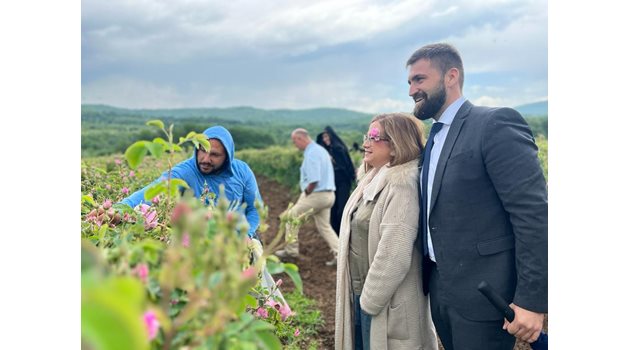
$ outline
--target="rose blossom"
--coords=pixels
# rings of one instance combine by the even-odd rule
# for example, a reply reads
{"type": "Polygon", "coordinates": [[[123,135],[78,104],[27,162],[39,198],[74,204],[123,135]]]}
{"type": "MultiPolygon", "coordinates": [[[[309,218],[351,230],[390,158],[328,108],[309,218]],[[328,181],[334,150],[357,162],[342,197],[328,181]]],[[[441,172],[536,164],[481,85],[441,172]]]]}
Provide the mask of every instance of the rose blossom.
{"type": "Polygon", "coordinates": [[[159,323],[157,318],[154,312],[152,311],[147,311],[143,316],[144,323],[149,335],[149,340],[153,340],[157,335],[157,333],[159,329],[159,323]]]}
{"type": "Polygon", "coordinates": [[[149,269],[146,263],[141,263],[137,265],[136,266],[134,270],[135,275],[144,283],[147,283],[147,279],[149,274],[149,269]]]}
{"type": "Polygon", "coordinates": [[[268,316],[268,311],[264,308],[263,307],[259,307],[256,312],[256,315],[261,318],[265,318],[265,320],[268,316]]]}

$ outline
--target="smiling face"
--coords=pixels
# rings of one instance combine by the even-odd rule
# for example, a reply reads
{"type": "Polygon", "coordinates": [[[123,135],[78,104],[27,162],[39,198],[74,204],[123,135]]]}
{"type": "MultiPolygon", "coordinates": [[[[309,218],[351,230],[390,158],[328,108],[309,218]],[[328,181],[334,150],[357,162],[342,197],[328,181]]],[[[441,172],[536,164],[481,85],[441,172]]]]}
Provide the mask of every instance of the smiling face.
{"type": "Polygon", "coordinates": [[[207,175],[212,173],[222,168],[227,156],[225,149],[223,145],[219,140],[215,139],[209,139],[211,146],[210,152],[207,152],[200,148],[197,151],[197,164],[199,169],[203,174],[207,175]]]}
{"type": "Polygon", "coordinates": [[[418,119],[425,120],[431,118],[438,119],[444,110],[447,97],[447,92],[445,87],[444,78],[439,70],[433,67],[428,59],[420,59],[410,66],[408,82],[410,86],[409,93],[415,103],[413,113],[418,119]]]}
{"type": "Polygon", "coordinates": [[[370,124],[366,139],[363,144],[365,151],[364,160],[370,167],[379,168],[390,162],[391,158],[392,160],[390,142],[387,138],[379,122],[376,121],[370,124]]]}

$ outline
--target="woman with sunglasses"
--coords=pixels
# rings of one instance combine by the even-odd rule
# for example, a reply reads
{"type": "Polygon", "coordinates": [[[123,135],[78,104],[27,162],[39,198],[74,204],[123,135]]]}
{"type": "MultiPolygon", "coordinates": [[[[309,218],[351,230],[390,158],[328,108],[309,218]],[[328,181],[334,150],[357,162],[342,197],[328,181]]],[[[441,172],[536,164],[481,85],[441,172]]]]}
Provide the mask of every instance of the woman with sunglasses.
{"type": "Polygon", "coordinates": [[[363,165],[359,170],[357,187],[351,195],[344,209],[340,229],[336,292],[335,349],[438,349],[437,338],[431,318],[427,297],[423,295],[420,265],[420,256],[415,244],[418,229],[419,207],[418,186],[419,158],[424,146],[423,125],[416,119],[404,113],[391,113],[374,116],[362,143],[365,150],[363,165]]]}

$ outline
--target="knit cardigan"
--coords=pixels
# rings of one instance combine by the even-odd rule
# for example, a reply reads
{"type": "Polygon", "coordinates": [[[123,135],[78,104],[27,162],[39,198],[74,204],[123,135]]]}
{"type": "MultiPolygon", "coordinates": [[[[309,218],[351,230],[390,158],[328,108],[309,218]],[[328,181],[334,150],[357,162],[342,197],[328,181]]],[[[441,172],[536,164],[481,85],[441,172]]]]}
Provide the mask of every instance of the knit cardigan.
{"type": "Polygon", "coordinates": [[[359,173],[360,180],[357,187],[350,197],[344,209],[340,228],[336,291],[335,334],[335,349],[354,350],[354,315],[348,254],[349,250],[350,222],[350,215],[357,206],[358,200],[369,201],[377,199],[370,220],[368,234],[368,250],[369,268],[360,299],[361,309],[372,316],[370,335],[370,348],[382,350],[409,349],[438,349],[436,332],[431,318],[428,298],[422,292],[420,257],[414,243],[417,236],[419,212],[418,187],[418,161],[414,160],[394,167],[384,166],[379,169],[372,169],[366,174],[359,173]]]}

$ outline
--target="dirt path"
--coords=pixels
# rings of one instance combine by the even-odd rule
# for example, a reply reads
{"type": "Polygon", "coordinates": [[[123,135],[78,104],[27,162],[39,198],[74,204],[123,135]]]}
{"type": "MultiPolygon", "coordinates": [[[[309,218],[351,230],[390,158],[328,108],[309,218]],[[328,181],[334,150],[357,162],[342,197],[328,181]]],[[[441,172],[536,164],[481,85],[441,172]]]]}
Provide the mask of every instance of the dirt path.
{"type": "MultiPolygon", "coordinates": [[[[301,228],[299,237],[300,245],[300,257],[296,259],[286,259],[286,262],[294,263],[299,267],[299,271],[303,281],[304,294],[317,301],[319,309],[325,322],[319,338],[322,342],[322,349],[334,349],[334,326],[336,266],[326,266],[325,262],[331,260],[333,256],[326,243],[317,232],[313,222],[309,221],[301,228]]],[[[278,216],[285,210],[289,203],[297,200],[298,195],[292,195],[286,187],[274,181],[265,178],[257,175],[257,181],[262,197],[269,209],[269,216],[268,223],[270,228],[262,238],[264,243],[269,242],[272,236],[277,232],[279,221],[278,216]]],[[[284,283],[281,290],[291,291],[294,287],[287,275],[281,276],[284,283]]],[[[530,349],[529,345],[518,341],[514,348],[516,350],[526,350],[530,349]]],[[[547,330],[547,319],[545,319],[545,330],[547,330]]]]}

